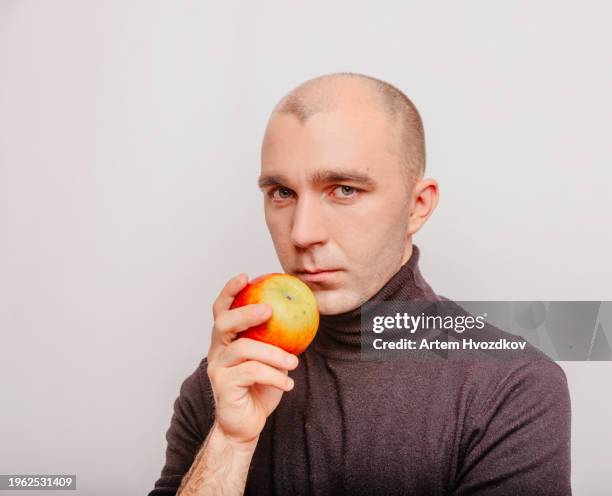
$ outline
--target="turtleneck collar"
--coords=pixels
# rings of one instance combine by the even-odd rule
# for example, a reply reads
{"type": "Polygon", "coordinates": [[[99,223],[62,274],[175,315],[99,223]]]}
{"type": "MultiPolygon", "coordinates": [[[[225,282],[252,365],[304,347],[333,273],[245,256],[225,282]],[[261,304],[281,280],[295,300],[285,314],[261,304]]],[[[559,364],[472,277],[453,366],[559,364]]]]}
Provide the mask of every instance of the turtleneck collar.
{"type": "Polygon", "coordinates": [[[382,288],[365,303],[354,309],[340,314],[330,315],[321,315],[318,332],[310,348],[314,351],[329,358],[345,360],[359,360],[361,356],[361,315],[363,306],[367,304],[369,309],[375,308],[377,302],[404,300],[421,300],[436,301],[440,299],[421,275],[418,264],[420,255],[420,249],[413,243],[411,256],[385,284],[382,288]]]}

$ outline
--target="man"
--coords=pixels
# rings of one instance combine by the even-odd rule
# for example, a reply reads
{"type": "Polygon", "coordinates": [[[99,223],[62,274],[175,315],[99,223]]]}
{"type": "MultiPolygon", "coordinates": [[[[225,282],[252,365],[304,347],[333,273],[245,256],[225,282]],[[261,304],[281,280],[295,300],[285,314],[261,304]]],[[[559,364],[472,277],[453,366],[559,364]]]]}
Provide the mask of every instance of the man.
{"type": "Polygon", "coordinates": [[[516,495],[571,495],[569,476],[570,404],[565,375],[558,365],[533,351],[527,361],[367,361],[360,355],[360,316],[363,305],[392,300],[441,300],[422,277],[418,266],[419,250],[411,239],[432,214],[438,202],[438,185],[433,179],[424,179],[425,153],[423,126],[416,108],[404,94],[387,83],[362,75],[346,73],[323,76],[302,84],[284,97],[273,111],[263,141],[259,185],[263,192],[266,222],[283,270],[304,280],[314,292],[322,315],[319,330],[311,346],[298,358],[274,346],[240,337],[240,332],[269,318],[272,310],[263,304],[228,310],[233,298],[248,281],[243,273],[228,282],[213,305],[214,323],[209,353],[182,386],[167,435],[167,459],[152,495],[181,494],[375,495],[398,494],[516,495]]]}

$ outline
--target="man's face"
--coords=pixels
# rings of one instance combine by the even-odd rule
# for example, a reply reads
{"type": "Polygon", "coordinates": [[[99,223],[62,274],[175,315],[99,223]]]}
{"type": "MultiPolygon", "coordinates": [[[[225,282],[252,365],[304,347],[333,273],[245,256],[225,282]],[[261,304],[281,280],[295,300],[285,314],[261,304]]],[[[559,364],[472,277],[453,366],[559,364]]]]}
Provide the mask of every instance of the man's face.
{"type": "Polygon", "coordinates": [[[367,105],[362,102],[357,105],[344,104],[331,111],[314,114],[303,124],[292,114],[276,114],[269,124],[263,144],[260,185],[264,194],[265,218],[283,271],[301,278],[313,291],[322,314],[338,314],[354,309],[369,299],[394,275],[410,254],[408,226],[410,204],[398,153],[395,132],[386,114],[373,104],[367,105]]]}

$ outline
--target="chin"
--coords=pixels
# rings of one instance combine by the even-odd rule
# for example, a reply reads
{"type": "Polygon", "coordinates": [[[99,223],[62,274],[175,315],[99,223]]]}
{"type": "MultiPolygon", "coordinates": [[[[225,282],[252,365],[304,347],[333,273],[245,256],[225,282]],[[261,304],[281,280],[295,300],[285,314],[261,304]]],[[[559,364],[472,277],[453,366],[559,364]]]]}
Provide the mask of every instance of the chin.
{"type": "Polygon", "coordinates": [[[319,311],[321,315],[334,315],[344,313],[357,308],[361,303],[358,297],[352,293],[341,290],[335,290],[325,291],[320,290],[316,291],[313,291],[318,305],[319,311]]]}

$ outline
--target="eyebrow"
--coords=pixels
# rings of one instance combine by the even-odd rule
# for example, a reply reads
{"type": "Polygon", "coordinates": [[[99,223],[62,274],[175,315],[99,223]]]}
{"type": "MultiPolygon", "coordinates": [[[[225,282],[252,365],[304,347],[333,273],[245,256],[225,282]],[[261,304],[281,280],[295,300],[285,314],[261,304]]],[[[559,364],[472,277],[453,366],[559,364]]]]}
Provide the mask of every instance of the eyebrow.
{"type": "MultiPolygon", "coordinates": [[[[314,184],[319,184],[335,182],[350,182],[359,184],[368,187],[373,187],[376,183],[370,176],[359,171],[352,169],[342,168],[344,169],[325,169],[316,171],[309,177],[309,181],[314,184]]],[[[289,182],[282,174],[269,174],[260,176],[258,180],[258,185],[260,189],[267,186],[284,186],[289,182]]]]}

